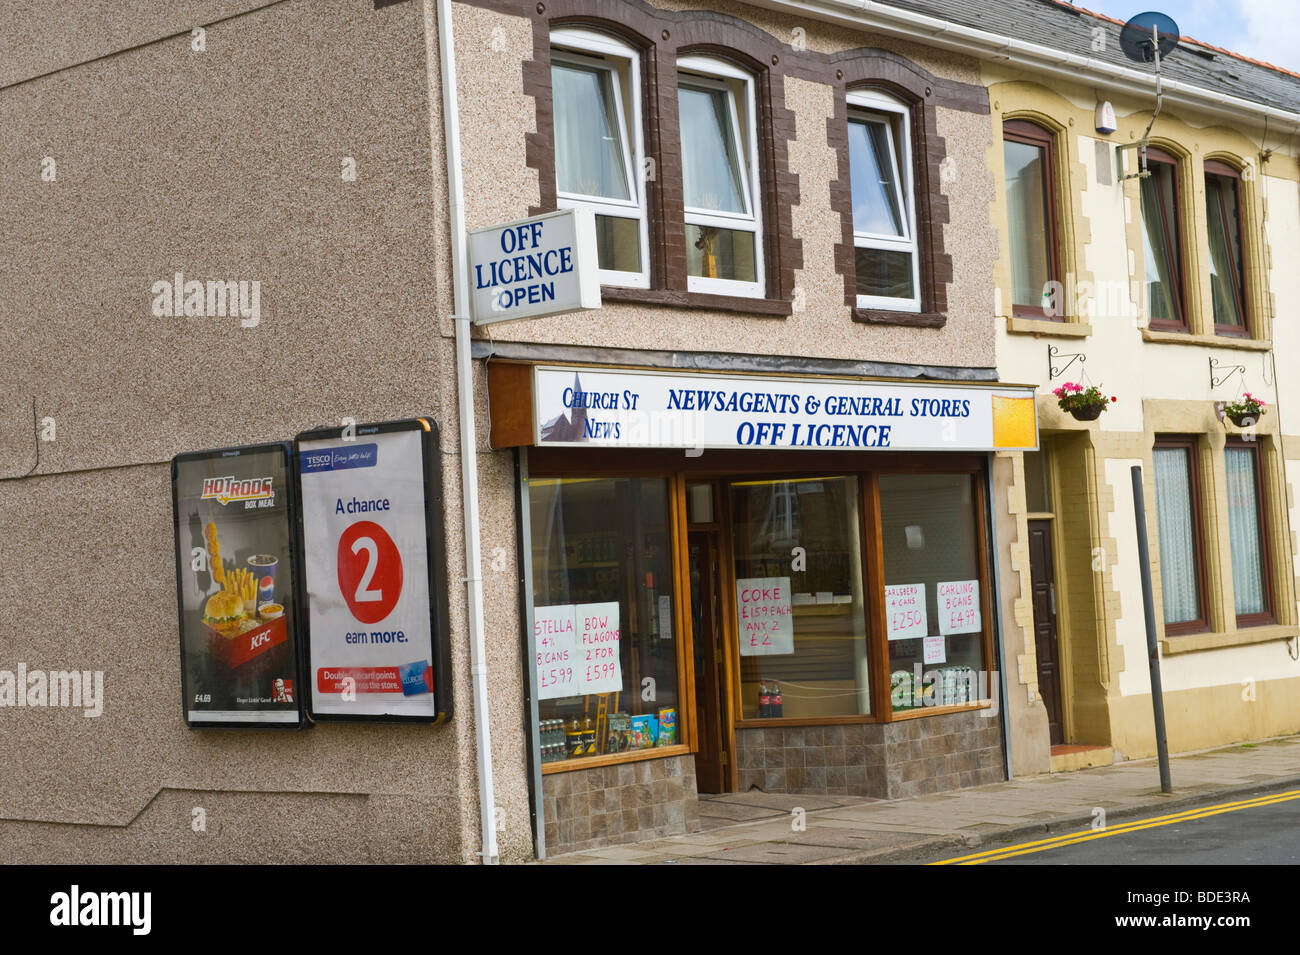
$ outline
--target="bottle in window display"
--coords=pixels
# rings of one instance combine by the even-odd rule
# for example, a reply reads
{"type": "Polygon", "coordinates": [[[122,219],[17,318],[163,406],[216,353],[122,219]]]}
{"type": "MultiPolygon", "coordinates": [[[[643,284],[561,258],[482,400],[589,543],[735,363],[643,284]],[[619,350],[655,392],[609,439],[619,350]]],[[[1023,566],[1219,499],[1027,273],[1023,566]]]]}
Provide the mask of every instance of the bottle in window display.
{"type": "Polygon", "coordinates": [[[767,718],[771,716],[771,693],[768,681],[761,679],[759,690],[759,714],[760,718],[767,718]]]}
{"type": "Polygon", "coordinates": [[[582,722],[578,716],[574,715],[566,721],[565,726],[566,749],[568,758],[574,758],[581,757],[584,753],[583,730],[582,722]]]}
{"type": "Polygon", "coordinates": [[[582,722],[582,742],[584,755],[596,755],[596,726],[594,721],[591,716],[585,716],[582,722]]]}
{"type": "Polygon", "coordinates": [[[783,714],[783,700],[780,686],[778,682],[773,680],[770,699],[770,712],[772,717],[777,718],[781,718],[783,714]]]}

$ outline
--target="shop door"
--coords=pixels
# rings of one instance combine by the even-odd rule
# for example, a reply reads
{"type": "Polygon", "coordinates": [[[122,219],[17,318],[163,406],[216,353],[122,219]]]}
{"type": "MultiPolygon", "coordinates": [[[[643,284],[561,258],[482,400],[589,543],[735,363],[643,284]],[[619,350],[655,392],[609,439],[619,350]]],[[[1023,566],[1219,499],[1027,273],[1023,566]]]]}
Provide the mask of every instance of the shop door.
{"type": "Polygon", "coordinates": [[[1052,537],[1052,522],[1047,520],[1028,521],[1031,570],[1031,584],[1039,689],[1049,720],[1050,743],[1055,746],[1064,742],[1060,676],[1057,617],[1055,594],[1052,537]]]}
{"type": "Polygon", "coordinates": [[[692,531],[688,536],[691,608],[694,638],[695,712],[699,748],[695,756],[698,792],[719,793],[729,791],[729,747],[724,728],[723,692],[724,682],[722,627],[719,596],[719,554],[716,531],[692,531]]]}

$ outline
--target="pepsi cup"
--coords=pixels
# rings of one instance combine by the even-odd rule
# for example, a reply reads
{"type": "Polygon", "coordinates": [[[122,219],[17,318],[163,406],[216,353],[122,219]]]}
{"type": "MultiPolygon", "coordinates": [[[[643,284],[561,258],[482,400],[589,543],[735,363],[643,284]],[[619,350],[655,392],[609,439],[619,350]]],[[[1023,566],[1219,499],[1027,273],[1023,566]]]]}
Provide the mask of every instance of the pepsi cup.
{"type": "Polygon", "coordinates": [[[265,602],[275,602],[274,595],[274,582],[278,559],[273,555],[258,554],[248,558],[247,563],[250,571],[258,583],[258,604],[265,602]]]}

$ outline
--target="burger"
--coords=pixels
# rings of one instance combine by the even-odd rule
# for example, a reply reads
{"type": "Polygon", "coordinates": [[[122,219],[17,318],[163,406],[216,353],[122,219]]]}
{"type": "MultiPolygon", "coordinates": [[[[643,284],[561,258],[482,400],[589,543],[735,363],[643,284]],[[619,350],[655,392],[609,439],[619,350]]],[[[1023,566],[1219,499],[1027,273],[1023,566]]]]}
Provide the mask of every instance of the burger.
{"type": "Polygon", "coordinates": [[[206,603],[203,620],[205,624],[219,630],[229,630],[238,626],[245,616],[244,609],[244,603],[238,595],[229,591],[223,590],[211,596],[206,603]]]}

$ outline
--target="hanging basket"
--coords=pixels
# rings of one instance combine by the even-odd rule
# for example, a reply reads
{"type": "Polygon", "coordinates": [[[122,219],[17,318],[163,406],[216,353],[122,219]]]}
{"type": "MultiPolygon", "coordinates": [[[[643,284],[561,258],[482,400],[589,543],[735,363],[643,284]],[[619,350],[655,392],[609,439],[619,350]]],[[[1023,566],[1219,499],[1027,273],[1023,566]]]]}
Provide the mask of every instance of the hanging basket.
{"type": "Polygon", "coordinates": [[[1257,424],[1260,416],[1259,414],[1243,413],[1226,415],[1234,425],[1240,428],[1244,428],[1251,427],[1257,424]]]}
{"type": "Polygon", "coordinates": [[[1092,421],[1098,419],[1100,415],[1105,408],[1105,405],[1092,405],[1081,408],[1073,408],[1069,412],[1076,420],[1083,421],[1092,421]]]}

